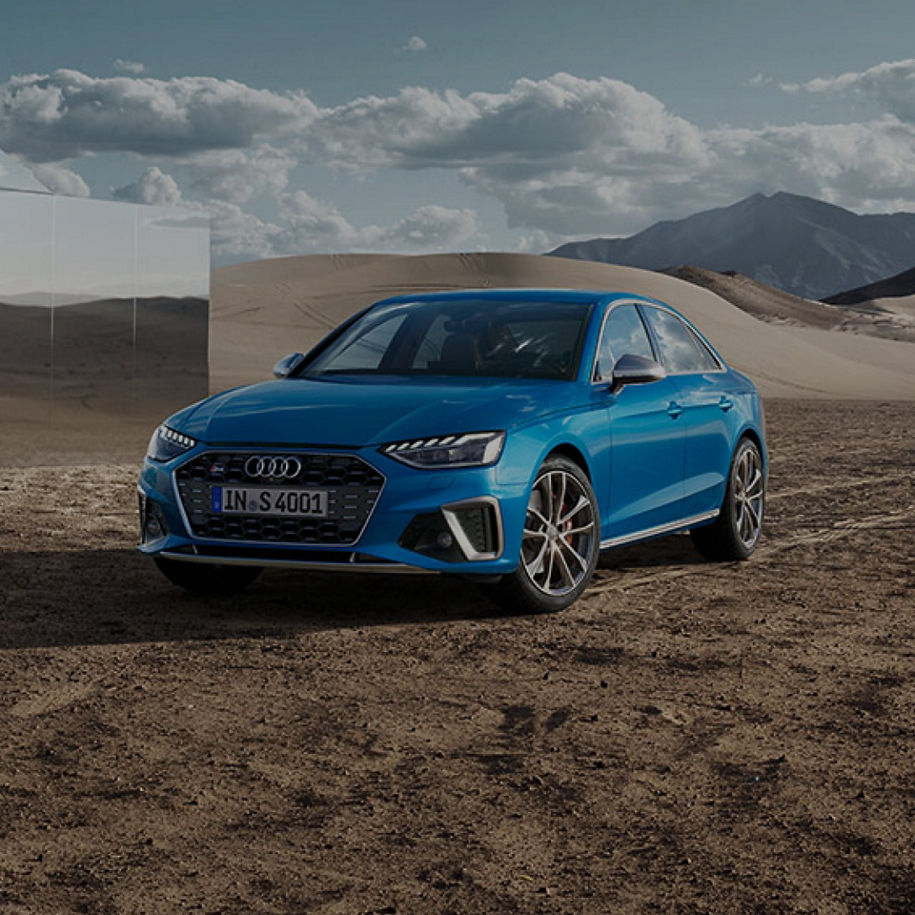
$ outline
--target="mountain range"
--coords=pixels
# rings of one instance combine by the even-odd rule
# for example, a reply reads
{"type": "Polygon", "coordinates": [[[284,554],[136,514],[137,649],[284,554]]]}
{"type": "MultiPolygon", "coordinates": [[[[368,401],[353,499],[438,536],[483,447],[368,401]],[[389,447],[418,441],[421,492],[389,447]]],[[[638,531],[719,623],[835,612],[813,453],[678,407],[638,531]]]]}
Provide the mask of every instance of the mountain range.
{"type": "Polygon", "coordinates": [[[734,271],[765,284],[808,299],[824,299],[855,287],[864,286],[913,267],[915,263],[915,213],[861,215],[813,198],[781,192],[770,195],[756,194],[727,207],[706,210],[681,220],[660,222],[628,238],[598,238],[567,243],[548,253],[554,256],[659,270],[685,264],[715,271],[734,271]]]}

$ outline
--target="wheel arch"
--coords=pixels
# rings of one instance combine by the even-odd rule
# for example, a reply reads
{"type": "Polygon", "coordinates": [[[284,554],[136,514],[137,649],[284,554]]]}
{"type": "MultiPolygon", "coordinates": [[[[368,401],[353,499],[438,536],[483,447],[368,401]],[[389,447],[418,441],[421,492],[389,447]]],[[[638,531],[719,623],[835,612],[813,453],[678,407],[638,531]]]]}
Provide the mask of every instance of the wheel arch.
{"type": "Polygon", "coordinates": [[[755,444],[759,451],[763,462],[763,466],[766,471],[768,470],[768,456],[763,437],[757,429],[748,425],[740,433],[735,444],[735,451],[741,440],[746,439],[750,440],[755,444]]]}
{"type": "Polygon", "coordinates": [[[561,456],[566,458],[576,464],[585,474],[591,482],[593,482],[589,463],[583,452],[576,446],[570,442],[564,442],[555,445],[548,451],[543,460],[547,460],[552,457],[557,456],[561,456]]]}

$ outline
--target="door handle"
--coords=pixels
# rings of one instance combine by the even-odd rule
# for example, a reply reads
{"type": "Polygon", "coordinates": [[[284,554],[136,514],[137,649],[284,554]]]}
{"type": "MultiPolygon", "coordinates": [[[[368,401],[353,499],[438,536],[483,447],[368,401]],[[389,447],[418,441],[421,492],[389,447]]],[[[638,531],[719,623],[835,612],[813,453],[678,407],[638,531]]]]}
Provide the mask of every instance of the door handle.
{"type": "Polygon", "coordinates": [[[675,401],[671,401],[668,406],[667,411],[668,415],[672,418],[675,419],[683,412],[683,408],[675,401]]]}
{"type": "Polygon", "coordinates": [[[729,397],[722,395],[720,399],[718,404],[720,408],[723,412],[727,412],[734,406],[734,402],[729,397]]]}

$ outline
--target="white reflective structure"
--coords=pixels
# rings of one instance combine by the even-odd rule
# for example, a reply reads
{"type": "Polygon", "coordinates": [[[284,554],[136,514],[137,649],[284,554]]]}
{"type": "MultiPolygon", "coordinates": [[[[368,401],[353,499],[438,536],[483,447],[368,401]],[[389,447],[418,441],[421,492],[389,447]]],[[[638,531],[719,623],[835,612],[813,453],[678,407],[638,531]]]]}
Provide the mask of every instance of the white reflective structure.
{"type": "Polygon", "coordinates": [[[13,190],[19,190],[43,193],[49,193],[48,189],[36,179],[30,171],[0,149],[0,189],[13,190]]]}
{"type": "Polygon", "coordinates": [[[0,420],[30,422],[45,418],[47,424],[77,428],[83,420],[100,428],[117,429],[117,423],[99,423],[101,417],[157,421],[182,406],[208,394],[209,218],[197,211],[57,196],[48,192],[19,164],[0,153],[0,420]]]}

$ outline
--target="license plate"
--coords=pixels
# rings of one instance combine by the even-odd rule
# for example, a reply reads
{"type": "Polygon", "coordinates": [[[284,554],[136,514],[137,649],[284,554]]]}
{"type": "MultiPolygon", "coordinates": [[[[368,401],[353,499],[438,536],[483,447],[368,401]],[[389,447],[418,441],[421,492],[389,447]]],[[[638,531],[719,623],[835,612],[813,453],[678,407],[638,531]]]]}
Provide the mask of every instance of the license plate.
{"type": "Polygon", "coordinates": [[[214,514],[247,514],[298,517],[323,517],[327,516],[328,492],[323,490],[278,488],[264,488],[213,486],[211,490],[211,509],[214,514]]]}

